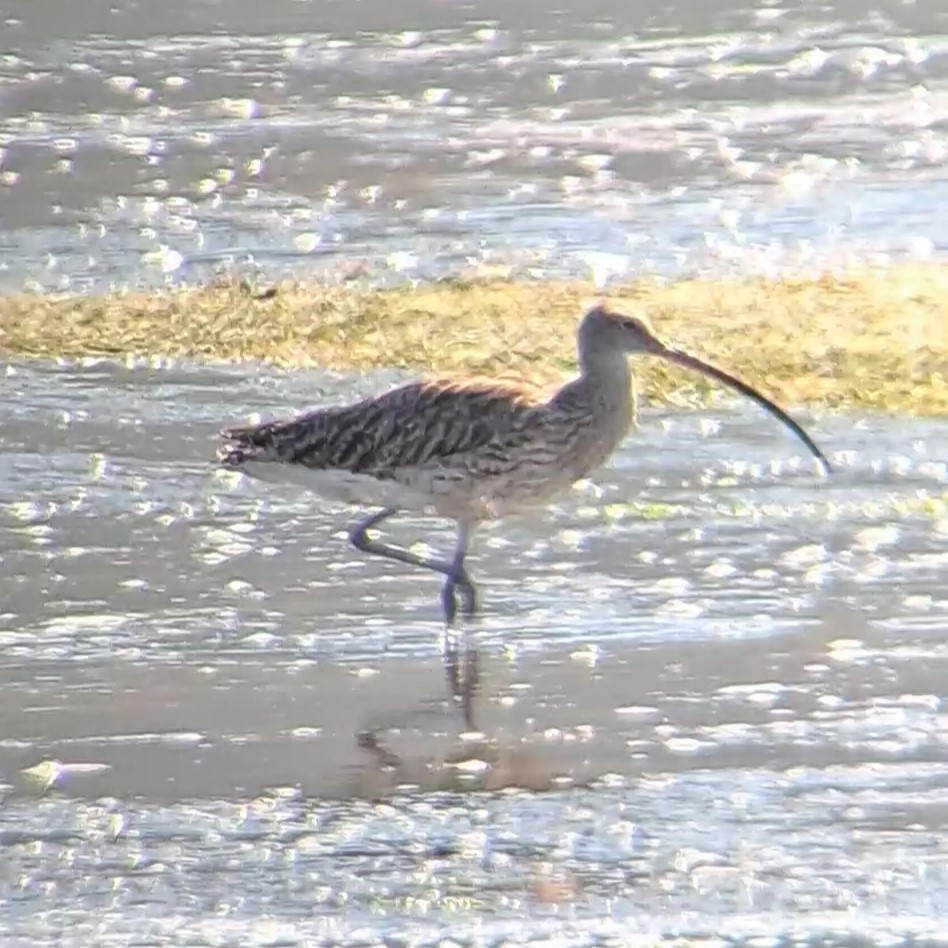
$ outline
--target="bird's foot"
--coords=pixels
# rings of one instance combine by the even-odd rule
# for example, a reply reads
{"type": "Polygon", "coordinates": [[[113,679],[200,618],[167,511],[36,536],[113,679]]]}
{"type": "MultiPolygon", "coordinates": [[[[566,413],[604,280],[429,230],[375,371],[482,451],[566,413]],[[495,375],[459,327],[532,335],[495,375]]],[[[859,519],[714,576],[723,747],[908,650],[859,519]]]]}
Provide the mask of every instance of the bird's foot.
{"type": "Polygon", "coordinates": [[[449,576],[442,589],[441,600],[446,628],[452,628],[457,618],[459,607],[458,600],[460,596],[460,611],[463,618],[469,619],[475,616],[478,610],[477,593],[475,588],[466,575],[463,573],[458,576],[449,576]]]}

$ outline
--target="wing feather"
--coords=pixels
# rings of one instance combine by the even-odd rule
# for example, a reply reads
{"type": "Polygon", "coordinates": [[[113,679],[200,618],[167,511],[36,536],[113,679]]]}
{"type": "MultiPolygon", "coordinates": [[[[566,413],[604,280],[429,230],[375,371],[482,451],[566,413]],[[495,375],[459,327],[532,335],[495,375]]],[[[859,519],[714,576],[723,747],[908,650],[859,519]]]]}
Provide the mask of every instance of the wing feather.
{"type": "Polygon", "coordinates": [[[344,470],[388,479],[401,469],[444,463],[454,456],[484,450],[488,456],[522,439],[541,403],[519,387],[493,382],[413,382],[384,394],[347,406],[315,410],[293,418],[222,430],[218,458],[225,466],[237,468],[249,460],[301,465],[316,470],[344,470]]]}

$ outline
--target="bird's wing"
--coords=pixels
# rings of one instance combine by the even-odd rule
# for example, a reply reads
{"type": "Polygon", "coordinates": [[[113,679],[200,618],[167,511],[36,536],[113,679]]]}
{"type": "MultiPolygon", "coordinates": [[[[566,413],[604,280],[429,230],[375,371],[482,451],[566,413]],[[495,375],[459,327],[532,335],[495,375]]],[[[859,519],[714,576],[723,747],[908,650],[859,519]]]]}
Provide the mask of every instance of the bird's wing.
{"type": "Polygon", "coordinates": [[[542,404],[530,397],[522,388],[497,383],[432,381],[410,383],[385,394],[350,405],[313,411],[291,419],[272,421],[254,426],[232,428],[222,431],[218,457],[225,466],[238,468],[248,460],[302,465],[315,470],[343,470],[384,478],[401,469],[437,464],[457,455],[486,449],[493,444],[509,447],[528,437],[542,404]]]}

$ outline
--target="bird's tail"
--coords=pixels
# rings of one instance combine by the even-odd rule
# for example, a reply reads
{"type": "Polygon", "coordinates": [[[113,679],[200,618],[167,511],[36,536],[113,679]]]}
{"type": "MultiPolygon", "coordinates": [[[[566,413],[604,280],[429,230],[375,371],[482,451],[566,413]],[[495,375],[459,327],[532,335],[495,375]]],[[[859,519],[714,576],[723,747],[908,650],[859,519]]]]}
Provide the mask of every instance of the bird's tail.
{"type": "Polygon", "coordinates": [[[278,435],[282,422],[268,422],[263,424],[228,428],[220,431],[220,442],[217,452],[217,459],[222,466],[233,469],[238,469],[248,461],[265,462],[277,462],[285,460],[285,445],[278,435]]]}

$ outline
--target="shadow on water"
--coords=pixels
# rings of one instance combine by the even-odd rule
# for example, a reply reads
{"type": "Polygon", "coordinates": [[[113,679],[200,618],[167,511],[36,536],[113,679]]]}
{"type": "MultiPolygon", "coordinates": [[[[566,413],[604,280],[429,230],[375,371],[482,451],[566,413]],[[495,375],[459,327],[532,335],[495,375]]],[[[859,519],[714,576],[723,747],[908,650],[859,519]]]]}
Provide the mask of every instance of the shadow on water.
{"type": "Polygon", "coordinates": [[[835,622],[774,638],[684,648],[679,644],[615,648],[603,656],[591,646],[569,652],[553,649],[520,661],[482,654],[483,684],[474,701],[480,734],[463,734],[458,712],[443,697],[441,660],[398,659],[371,665],[217,659],[213,666],[183,662],[155,667],[132,661],[78,669],[50,664],[4,669],[0,714],[7,733],[0,759],[16,790],[30,796],[53,789],[90,800],[110,796],[170,802],[191,799],[251,799],[281,787],[293,787],[306,798],[380,797],[394,792],[496,790],[511,787],[548,790],[585,786],[607,774],[631,779],[698,769],[744,770],[870,764],[884,745],[906,743],[897,756],[902,760],[944,761],[942,747],[901,733],[908,719],[930,728],[945,661],[900,670],[898,695],[890,677],[862,667],[870,658],[865,625],[842,614],[835,622]],[[834,744],[833,732],[863,718],[862,706],[890,708],[891,721],[864,722],[870,732],[834,744]]]}
{"type": "MultiPolygon", "coordinates": [[[[657,943],[677,937],[743,940],[761,935],[821,945],[858,909],[866,945],[927,934],[948,909],[948,746],[943,706],[948,678],[947,426],[942,422],[826,414],[806,421],[838,470],[820,479],[786,433],[752,406],[727,404],[704,413],[648,412],[610,467],[548,510],[483,530],[469,564],[485,605],[475,631],[482,676],[475,709],[483,737],[466,735],[443,684],[437,578],[354,554],[345,538],[352,513],[297,489],[240,480],[213,470],[214,435],[222,422],[347,398],[391,381],[245,368],[150,367],[93,361],[85,365],[17,364],[0,428],[0,673],[1,893],[12,909],[0,924],[8,943],[122,944],[148,936],[154,943],[337,944],[405,923],[432,938],[477,930],[490,943],[569,930],[577,944],[612,937],[620,927],[657,943]],[[175,904],[143,928],[136,904],[175,904]],[[546,913],[566,900],[570,914],[550,930],[546,913]]],[[[450,526],[408,517],[390,526],[393,541],[451,547],[450,526]]]]}

